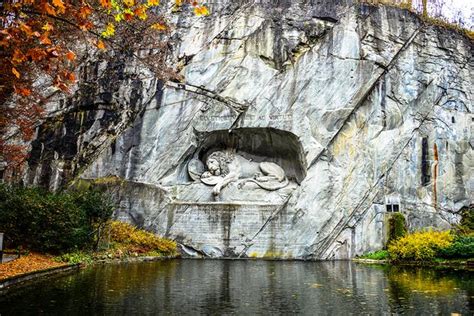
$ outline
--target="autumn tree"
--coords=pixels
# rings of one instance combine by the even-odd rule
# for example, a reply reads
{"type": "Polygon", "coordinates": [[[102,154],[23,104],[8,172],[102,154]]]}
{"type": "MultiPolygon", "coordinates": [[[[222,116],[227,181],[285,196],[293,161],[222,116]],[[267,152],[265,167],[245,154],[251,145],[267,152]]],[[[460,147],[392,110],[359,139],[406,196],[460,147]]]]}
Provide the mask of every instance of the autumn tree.
{"type": "MultiPolygon", "coordinates": [[[[171,7],[171,12],[189,8],[198,16],[208,15],[209,11],[200,1],[184,0],[175,0],[160,4],[159,0],[11,0],[1,2],[0,14],[0,170],[5,168],[10,172],[21,169],[27,155],[27,144],[34,136],[35,130],[45,114],[44,106],[53,95],[60,93],[69,93],[76,82],[75,72],[82,57],[79,47],[87,45],[100,52],[122,49],[127,49],[135,53],[140,46],[146,45],[157,48],[171,28],[166,18],[170,11],[166,9],[171,7]]],[[[165,65],[165,56],[154,58],[154,71],[158,78],[164,78],[172,73],[165,65]]],[[[145,63],[150,63],[146,58],[134,55],[145,63]]]]}

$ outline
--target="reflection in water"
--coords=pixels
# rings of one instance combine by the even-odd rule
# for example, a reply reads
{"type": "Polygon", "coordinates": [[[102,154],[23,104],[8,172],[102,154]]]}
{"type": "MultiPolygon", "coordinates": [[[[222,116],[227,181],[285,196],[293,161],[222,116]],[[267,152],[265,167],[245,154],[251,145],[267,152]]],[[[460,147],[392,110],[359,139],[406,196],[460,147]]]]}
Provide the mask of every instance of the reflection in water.
{"type": "Polygon", "coordinates": [[[389,302],[392,311],[401,312],[408,310],[413,310],[426,309],[430,310],[438,314],[451,314],[453,311],[450,301],[462,299],[466,301],[465,310],[471,310],[471,315],[474,310],[474,281],[472,272],[467,272],[461,273],[451,270],[437,270],[415,267],[391,267],[387,269],[387,274],[389,282],[389,302]]]}
{"type": "Polygon", "coordinates": [[[160,314],[303,314],[309,315],[376,314],[406,313],[413,314],[473,314],[473,289],[472,272],[440,271],[436,270],[358,265],[350,262],[308,262],[201,260],[171,260],[167,261],[99,266],[86,269],[76,274],[52,280],[42,281],[9,295],[0,297],[0,315],[30,313],[99,315],[160,314]]]}

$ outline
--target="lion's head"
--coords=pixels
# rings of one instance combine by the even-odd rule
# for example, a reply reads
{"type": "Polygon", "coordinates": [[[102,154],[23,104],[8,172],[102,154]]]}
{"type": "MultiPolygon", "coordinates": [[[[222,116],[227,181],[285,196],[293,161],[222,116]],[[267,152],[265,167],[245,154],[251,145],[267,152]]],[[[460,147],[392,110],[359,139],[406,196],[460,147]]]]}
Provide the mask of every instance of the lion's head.
{"type": "Polygon", "coordinates": [[[217,176],[226,176],[230,171],[228,165],[234,160],[234,155],[230,152],[216,151],[207,157],[206,162],[207,167],[209,171],[213,174],[217,176]]]}

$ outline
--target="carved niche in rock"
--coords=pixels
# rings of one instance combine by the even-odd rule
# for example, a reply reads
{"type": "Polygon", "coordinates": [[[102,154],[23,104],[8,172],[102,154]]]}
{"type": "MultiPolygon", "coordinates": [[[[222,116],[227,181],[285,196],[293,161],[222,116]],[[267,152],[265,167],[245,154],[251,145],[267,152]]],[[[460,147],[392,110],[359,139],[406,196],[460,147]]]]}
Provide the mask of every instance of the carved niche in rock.
{"type": "Polygon", "coordinates": [[[229,149],[225,150],[212,152],[207,158],[204,165],[202,161],[195,159],[191,160],[188,165],[188,174],[195,181],[199,180],[203,183],[210,186],[214,186],[213,194],[218,197],[224,187],[233,182],[237,182],[240,189],[244,187],[246,183],[253,183],[264,190],[271,191],[275,191],[284,188],[290,184],[282,167],[273,162],[254,162],[234,152],[234,150],[229,149]]]}
{"type": "Polygon", "coordinates": [[[218,130],[206,132],[195,131],[196,137],[195,147],[191,149],[176,173],[176,183],[170,182],[170,185],[176,185],[174,200],[190,202],[224,202],[281,204],[304,179],[306,175],[306,166],[304,150],[298,138],[293,134],[289,132],[272,128],[239,128],[231,130],[218,130]]]}

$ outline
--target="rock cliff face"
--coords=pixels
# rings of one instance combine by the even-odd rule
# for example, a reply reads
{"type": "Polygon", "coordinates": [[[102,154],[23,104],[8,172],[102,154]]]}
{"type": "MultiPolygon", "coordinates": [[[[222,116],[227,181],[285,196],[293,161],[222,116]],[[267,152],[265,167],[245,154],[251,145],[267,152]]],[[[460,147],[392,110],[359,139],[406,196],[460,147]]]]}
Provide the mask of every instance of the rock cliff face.
{"type": "Polygon", "coordinates": [[[123,61],[91,63],[83,69],[78,94],[61,105],[68,110],[49,120],[40,129],[33,147],[26,181],[56,188],[76,177],[87,179],[116,179],[114,189],[119,206],[118,217],[180,241],[186,253],[213,256],[301,258],[305,259],[334,259],[347,258],[382,247],[385,241],[389,211],[398,210],[404,214],[411,230],[423,227],[448,228],[459,221],[459,209],[473,203],[473,168],[472,109],[474,64],[472,58],[473,42],[456,33],[423,23],[414,15],[396,8],[359,5],[347,0],[293,1],[223,1],[210,5],[214,15],[203,20],[180,15],[174,58],[182,65],[183,83],[159,82],[138,66],[124,66],[123,61]],[[291,185],[271,193],[258,187],[241,188],[236,181],[225,187],[217,198],[212,194],[212,188],[189,176],[189,161],[202,160],[215,149],[232,151],[256,162],[275,162],[284,169],[291,185]]]}

